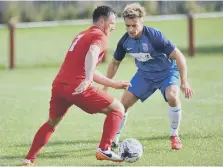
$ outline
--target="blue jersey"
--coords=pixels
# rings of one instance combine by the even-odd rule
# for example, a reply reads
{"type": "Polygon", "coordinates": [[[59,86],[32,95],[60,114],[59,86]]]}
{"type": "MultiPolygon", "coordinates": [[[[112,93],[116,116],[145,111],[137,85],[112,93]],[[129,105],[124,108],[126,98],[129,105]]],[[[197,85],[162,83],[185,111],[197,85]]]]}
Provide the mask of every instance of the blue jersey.
{"type": "Polygon", "coordinates": [[[138,39],[134,39],[129,36],[128,33],[125,33],[118,43],[116,50],[114,54],[114,58],[119,61],[120,61],[124,58],[126,54],[134,57],[135,59],[135,63],[138,68],[138,72],[139,72],[144,75],[145,78],[150,79],[156,82],[165,78],[169,75],[170,71],[174,73],[179,74],[178,69],[176,63],[177,62],[169,57],[171,53],[175,48],[175,46],[167,39],[164,36],[161,32],[153,28],[144,26],[142,34],[140,38],[138,39]]]}

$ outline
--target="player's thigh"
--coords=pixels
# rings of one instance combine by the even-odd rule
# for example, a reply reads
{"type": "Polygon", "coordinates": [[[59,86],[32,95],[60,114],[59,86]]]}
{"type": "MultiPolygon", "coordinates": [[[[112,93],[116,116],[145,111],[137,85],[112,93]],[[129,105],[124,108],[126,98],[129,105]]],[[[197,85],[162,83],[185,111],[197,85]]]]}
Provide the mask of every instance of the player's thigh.
{"type": "Polygon", "coordinates": [[[179,84],[179,76],[174,74],[170,74],[163,82],[161,85],[160,90],[166,102],[168,102],[168,98],[169,99],[174,96],[175,97],[179,97],[179,91],[180,93],[179,84]]]}
{"type": "MultiPolygon", "coordinates": [[[[154,83],[153,82],[148,80],[144,78],[143,74],[142,74],[138,72],[136,72],[136,73],[131,80],[131,82],[130,80],[132,86],[128,88],[128,91],[132,93],[135,97],[139,99],[143,102],[144,101],[153,94],[156,90],[154,87],[154,83]]],[[[129,97],[127,96],[131,94],[127,92],[125,96],[125,97],[129,97]]]]}
{"type": "Polygon", "coordinates": [[[121,102],[125,108],[126,109],[127,109],[132,106],[137,102],[139,98],[134,95],[133,93],[128,90],[126,90],[123,95],[121,101],[121,102]]]}
{"type": "Polygon", "coordinates": [[[83,110],[84,111],[90,114],[94,114],[102,111],[103,110],[108,108],[109,110],[109,107],[113,102],[115,99],[114,97],[110,95],[106,92],[100,89],[93,86],[89,88],[84,92],[85,93],[79,94],[74,96],[73,100],[73,104],[77,106],[83,110]]]}
{"type": "Polygon", "coordinates": [[[55,120],[63,117],[66,113],[72,104],[72,103],[68,101],[65,97],[65,95],[66,93],[63,85],[54,85],[52,89],[51,99],[50,100],[49,117],[51,120],[55,120]]]}

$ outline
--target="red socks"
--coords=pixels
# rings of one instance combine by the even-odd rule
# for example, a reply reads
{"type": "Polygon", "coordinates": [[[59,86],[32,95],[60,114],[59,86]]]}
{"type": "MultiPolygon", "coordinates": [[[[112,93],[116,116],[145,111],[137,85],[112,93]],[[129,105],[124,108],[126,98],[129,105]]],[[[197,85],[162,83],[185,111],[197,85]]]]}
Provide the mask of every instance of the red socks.
{"type": "MultiPolygon", "coordinates": [[[[114,110],[108,114],[104,122],[103,134],[102,135],[101,141],[99,146],[103,151],[108,150],[108,147],[110,147],[112,143],[112,140],[116,134],[120,126],[123,116],[123,115],[121,112],[114,110]]],[[[37,132],[33,140],[32,146],[31,147],[26,157],[26,159],[30,159],[32,163],[35,160],[36,156],[40,150],[48,141],[51,135],[54,131],[55,130],[51,125],[46,122],[47,123],[43,124],[37,132]]]]}
{"type": "Polygon", "coordinates": [[[47,123],[43,124],[37,132],[33,140],[32,146],[31,147],[26,157],[26,159],[32,160],[30,161],[33,162],[35,160],[36,156],[40,150],[48,141],[51,135],[54,131],[55,129],[50,124],[46,122],[47,123]]]}
{"type": "Polygon", "coordinates": [[[103,134],[102,135],[101,141],[99,147],[103,151],[108,150],[108,147],[110,147],[112,143],[112,141],[116,134],[119,129],[123,116],[123,114],[121,112],[114,110],[108,114],[104,122],[103,134]]]}

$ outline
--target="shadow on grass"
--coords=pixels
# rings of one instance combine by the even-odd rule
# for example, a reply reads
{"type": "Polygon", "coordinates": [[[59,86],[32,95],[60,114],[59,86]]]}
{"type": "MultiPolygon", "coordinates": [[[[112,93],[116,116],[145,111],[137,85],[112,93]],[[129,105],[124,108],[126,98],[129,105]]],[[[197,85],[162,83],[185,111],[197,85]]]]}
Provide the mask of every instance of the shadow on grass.
{"type": "MultiPolygon", "coordinates": [[[[75,157],[75,154],[78,154],[79,156],[80,152],[82,152],[81,154],[85,157],[91,156],[95,156],[94,152],[95,154],[96,149],[88,148],[81,148],[77,149],[72,149],[64,151],[58,151],[42,152],[41,150],[37,157],[39,158],[46,159],[56,159],[66,157],[64,158],[71,157],[75,157]],[[88,152],[89,153],[86,153],[84,152],[88,152]]],[[[26,152],[24,152],[24,155],[0,155],[0,159],[4,161],[16,160],[18,163],[22,162],[22,161],[25,157],[26,152]]],[[[1,164],[2,166],[6,166],[8,164],[1,164]]],[[[13,164],[16,165],[16,166],[21,164],[13,164]]]]}
{"type": "MultiPolygon", "coordinates": [[[[66,157],[67,157],[67,154],[63,153],[49,152],[51,153],[41,153],[37,156],[43,158],[48,158],[46,159],[51,158],[66,157]]],[[[0,159],[3,160],[7,160],[18,159],[23,160],[25,157],[25,155],[20,155],[6,156],[2,155],[4,156],[0,156],[0,159]]]]}
{"type": "MultiPolygon", "coordinates": [[[[81,147],[80,146],[84,149],[84,147],[89,147],[84,145],[87,144],[92,144],[97,145],[99,142],[99,140],[76,140],[74,141],[55,141],[51,142],[49,141],[46,146],[56,146],[63,145],[65,146],[68,145],[76,147],[75,146],[81,147]]],[[[197,133],[196,134],[192,133],[181,133],[180,136],[183,139],[199,139],[203,138],[204,139],[209,138],[213,138],[213,135],[205,135],[197,133]]],[[[137,138],[138,140],[143,141],[165,140],[169,140],[170,138],[171,137],[167,134],[163,135],[158,134],[154,136],[145,137],[141,137],[137,138]]],[[[12,145],[12,147],[30,147],[31,143],[27,144],[27,143],[24,144],[12,145]]]]}
{"type": "MultiPolygon", "coordinates": [[[[80,154],[80,152],[85,157],[90,157],[94,156],[96,150],[92,147],[83,144],[98,144],[99,141],[93,140],[77,140],[75,141],[61,141],[49,142],[46,147],[49,146],[59,146],[64,147],[65,145],[69,145],[69,148],[66,150],[57,150],[60,148],[56,148],[54,152],[51,147],[52,151],[46,152],[41,152],[40,150],[40,155],[39,153],[38,158],[49,159],[54,159],[66,157],[75,156],[75,154],[80,154]],[[76,146],[79,145],[75,149],[75,144],[76,146]]],[[[182,140],[199,139],[213,138],[215,136],[211,135],[207,135],[196,133],[181,133],[181,138],[182,140]]],[[[169,140],[170,136],[166,134],[164,135],[158,134],[148,137],[137,137],[138,140],[142,142],[146,141],[150,141],[169,140]]],[[[26,152],[24,152],[24,155],[0,155],[0,159],[4,161],[16,160],[19,163],[24,159],[26,152]]],[[[14,144],[13,147],[29,147],[31,145],[29,144],[20,144],[16,146],[14,144]]],[[[165,150],[170,152],[173,150],[166,148],[166,149],[162,147],[161,150],[165,150]]],[[[110,164],[108,165],[111,166],[118,166],[116,165],[110,164]]],[[[159,146],[155,149],[159,151],[159,146]]],[[[108,164],[104,164],[101,166],[107,166],[108,164]]],[[[8,164],[1,164],[3,166],[8,164]]],[[[14,164],[17,165],[21,165],[19,164],[14,164]]],[[[97,166],[99,165],[94,165],[97,166]]],[[[19,152],[19,148],[18,149],[19,152]]]]}
{"type": "MultiPolygon", "coordinates": [[[[196,134],[190,133],[181,133],[180,136],[180,138],[185,140],[190,139],[202,139],[213,138],[214,136],[210,134],[209,135],[205,135],[197,133],[196,134]]],[[[170,138],[170,136],[168,135],[157,135],[155,136],[145,137],[137,138],[138,140],[143,141],[152,141],[156,140],[154,141],[161,140],[169,140],[170,138]]]]}
{"type": "Polygon", "coordinates": [[[80,145],[87,144],[98,144],[99,142],[99,140],[77,140],[73,141],[60,141],[50,142],[47,144],[48,146],[63,145],[75,145],[73,146],[78,145],[82,144],[80,145]]]}
{"type": "Polygon", "coordinates": [[[143,141],[148,141],[161,140],[165,140],[171,138],[167,135],[157,135],[155,136],[145,137],[141,137],[137,138],[138,140],[143,141]]]}
{"type": "MultiPolygon", "coordinates": [[[[71,145],[76,146],[74,145],[78,145],[82,144],[80,145],[89,144],[98,144],[99,142],[99,140],[77,140],[73,141],[53,141],[51,142],[50,140],[48,144],[47,142],[47,146],[51,146],[64,145],[71,145]]],[[[29,144],[25,143],[27,144],[22,144],[14,145],[11,147],[28,147],[32,144],[30,142],[29,144]]]]}

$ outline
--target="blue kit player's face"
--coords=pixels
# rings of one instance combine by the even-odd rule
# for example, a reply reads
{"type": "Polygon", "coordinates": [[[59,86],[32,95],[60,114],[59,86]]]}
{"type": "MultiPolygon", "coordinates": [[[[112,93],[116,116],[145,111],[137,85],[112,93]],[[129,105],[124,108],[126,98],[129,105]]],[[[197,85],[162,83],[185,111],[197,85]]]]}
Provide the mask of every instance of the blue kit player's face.
{"type": "Polygon", "coordinates": [[[134,17],[136,18],[126,18],[124,19],[126,28],[126,30],[128,33],[130,37],[135,39],[140,38],[141,35],[143,30],[143,19],[138,17],[134,17]]]}

